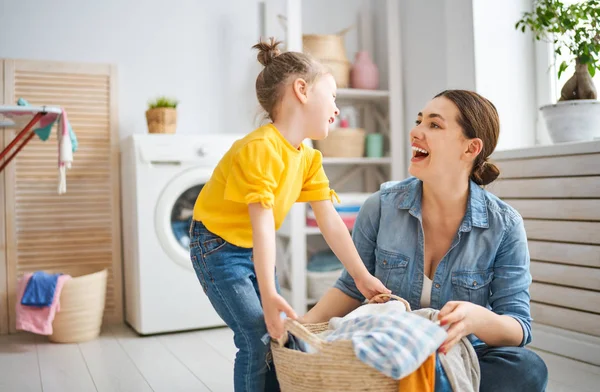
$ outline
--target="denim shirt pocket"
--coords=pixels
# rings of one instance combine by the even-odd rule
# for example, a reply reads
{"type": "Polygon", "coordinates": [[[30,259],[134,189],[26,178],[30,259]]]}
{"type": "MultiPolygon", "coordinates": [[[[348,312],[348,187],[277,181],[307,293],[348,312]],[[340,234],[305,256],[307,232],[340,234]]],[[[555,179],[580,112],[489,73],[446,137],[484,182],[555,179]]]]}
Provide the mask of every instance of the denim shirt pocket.
{"type": "Polygon", "coordinates": [[[489,287],[493,277],[493,269],[486,269],[488,270],[470,271],[456,271],[452,273],[452,277],[451,279],[453,291],[453,299],[460,301],[468,301],[475,304],[486,307],[489,299],[490,287],[489,287]]]}
{"type": "Polygon", "coordinates": [[[375,272],[375,276],[380,279],[384,285],[396,286],[394,283],[400,284],[405,273],[410,260],[410,258],[402,254],[381,249],[376,247],[375,251],[376,265],[375,272]]]}

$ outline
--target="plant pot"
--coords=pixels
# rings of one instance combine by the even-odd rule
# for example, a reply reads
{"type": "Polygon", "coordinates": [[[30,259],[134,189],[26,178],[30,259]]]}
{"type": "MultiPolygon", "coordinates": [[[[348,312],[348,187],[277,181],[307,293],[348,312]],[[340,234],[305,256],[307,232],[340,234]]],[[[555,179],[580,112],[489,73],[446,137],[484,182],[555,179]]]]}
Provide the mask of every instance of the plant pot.
{"type": "Polygon", "coordinates": [[[592,99],[588,100],[578,100],[560,101],[555,104],[544,105],[540,109],[551,139],[553,143],[559,143],[581,141],[588,141],[596,138],[600,138],[600,101],[592,99]]]}
{"type": "Polygon", "coordinates": [[[149,133],[172,134],[176,133],[177,121],[177,112],[175,108],[153,108],[146,111],[146,116],[148,127],[149,133]]]}

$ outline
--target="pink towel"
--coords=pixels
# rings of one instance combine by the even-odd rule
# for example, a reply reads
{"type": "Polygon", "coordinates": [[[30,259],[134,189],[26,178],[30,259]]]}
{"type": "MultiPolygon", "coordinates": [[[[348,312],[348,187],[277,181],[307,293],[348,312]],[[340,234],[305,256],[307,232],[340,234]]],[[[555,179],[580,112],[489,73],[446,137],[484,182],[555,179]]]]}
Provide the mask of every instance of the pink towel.
{"type": "Polygon", "coordinates": [[[53,332],[52,325],[55,315],[60,309],[60,295],[63,285],[72,277],[68,275],[62,275],[58,277],[52,304],[49,306],[43,307],[25,306],[21,304],[21,300],[28,282],[33,274],[28,272],[18,281],[18,298],[16,306],[16,326],[17,330],[23,330],[42,335],[51,335],[53,332]]]}

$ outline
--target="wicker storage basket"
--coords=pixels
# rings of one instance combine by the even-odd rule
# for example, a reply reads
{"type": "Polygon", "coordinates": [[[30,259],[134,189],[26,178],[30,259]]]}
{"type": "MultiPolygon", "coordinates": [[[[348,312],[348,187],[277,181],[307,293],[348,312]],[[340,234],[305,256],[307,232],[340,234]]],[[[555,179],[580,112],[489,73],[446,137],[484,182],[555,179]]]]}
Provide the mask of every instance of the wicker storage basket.
{"type": "Polygon", "coordinates": [[[322,152],[324,157],[341,157],[350,158],[363,157],[365,150],[365,143],[366,133],[364,129],[358,128],[337,128],[329,131],[328,135],[325,139],[315,141],[315,147],[322,152]]]}
{"type": "Polygon", "coordinates": [[[146,116],[148,127],[149,133],[160,133],[173,134],[176,132],[177,122],[177,110],[174,108],[154,108],[146,111],[146,116]]]}
{"type": "Polygon", "coordinates": [[[346,55],[344,40],[344,35],[348,29],[336,34],[323,35],[311,34],[303,35],[303,52],[307,53],[317,60],[329,69],[335,80],[338,88],[345,88],[349,86],[349,81],[351,64],[346,55]]]}
{"type": "Polygon", "coordinates": [[[99,335],[102,323],[104,310],[107,284],[107,269],[100,270],[82,270],[77,273],[69,273],[73,277],[65,283],[60,294],[60,310],[56,314],[52,324],[54,333],[48,337],[50,341],[58,343],[76,343],[88,341],[94,339],[99,335]]]}
{"type": "MultiPolygon", "coordinates": [[[[344,38],[346,33],[351,30],[355,26],[350,26],[335,34],[303,34],[303,46],[302,51],[310,55],[329,69],[335,80],[338,88],[347,88],[349,83],[351,64],[346,55],[344,38]]],[[[277,15],[285,30],[287,28],[287,18],[282,15],[277,15]]]]}
{"type": "MultiPolygon", "coordinates": [[[[398,392],[398,381],[388,377],[375,369],[361,362],[355,355],[351,340],[338,340],[330,342],[325,342],[314,334],[324,331],[328,328],[328,323],[302,325],[294,320],[286,319],[285,328],[293,335],[303,340],[319,351],[315,353],[308,353],[283,347],[284,341],[273,341],[271,345],[278,379],[282,392],[363,392],[367,391],[388,392],[398,392]]],[[[379,295],[388,296],[404,303],[409,312],[411,307],[406,300],[393,295],[379,295]]]]}
{"type": "Polygon", "coordinates": [[[344,269],[337,270],[324,272],[307,271],[307,293],[308,297],[315,299],[320,299],[335,283],[341,275],[344,269]]]}

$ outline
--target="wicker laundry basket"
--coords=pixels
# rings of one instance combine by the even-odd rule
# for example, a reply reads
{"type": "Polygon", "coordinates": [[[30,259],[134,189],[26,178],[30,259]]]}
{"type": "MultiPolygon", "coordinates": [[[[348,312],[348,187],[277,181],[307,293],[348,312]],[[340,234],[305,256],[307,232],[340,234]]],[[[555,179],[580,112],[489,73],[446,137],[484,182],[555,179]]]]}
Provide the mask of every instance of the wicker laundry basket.
{"type": "Polygon", "coordinates": [[[97,338],[101,328],[104,312],[108,273],[106,269],[82,269],[75,271],[69,271],[72,278],[65,283],[60,294],[60,309],[56,314],[52,324],[53,328],[53,334],[49,336],[49,340],[56,343],[76,343],[88,341],[97,338]]]}
{"type": "MultiPolygon", "coordinates": [[[[398,391],[398,381],[388,377],[382,373],[360,361],[356,356],[351,340],[339,340],[327,342],[315,335],[328,329],[328,323],[302,325],[296,321],[286,318],[285,327],[288,332],[306,342],[316,349],[318,353],[306,353],[301,351],[284,348],[284,341],[272,341],[271,346],[278,379],[282,392],[363,392],[368,391],[387,392],[398,391]]],[[[409,312],[411,307],[407,301],[397,296],[384,294],[378,297],[387,296],[404,303],[409,312]]]]}

